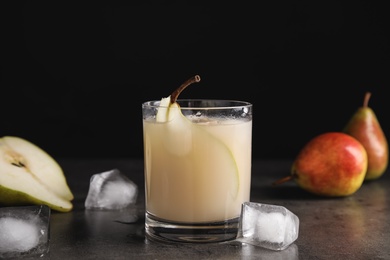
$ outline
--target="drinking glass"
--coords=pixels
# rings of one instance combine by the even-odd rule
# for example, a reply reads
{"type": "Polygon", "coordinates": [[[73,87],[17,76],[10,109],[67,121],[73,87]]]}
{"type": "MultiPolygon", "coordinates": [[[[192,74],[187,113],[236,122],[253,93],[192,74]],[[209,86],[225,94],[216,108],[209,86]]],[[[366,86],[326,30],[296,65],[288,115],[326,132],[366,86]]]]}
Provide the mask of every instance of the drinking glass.
{"type": "Polygon", "coordinates": [[[222,100],[178,99],[178,107],[162,107],[159,100],[143,102],[142,107],[143,125],[144,161],[145,193],[145,229],[146,237],[150,239],[168,242],[188,242],[201,243],[226,241],[236,239],[242,203],[249,201],[250,197],[252,142],[252,104],[244,101],[222,100]],[[165,119],[160,121],[157,114],[160,109],[160,113],[169,111],[165,119]]]}

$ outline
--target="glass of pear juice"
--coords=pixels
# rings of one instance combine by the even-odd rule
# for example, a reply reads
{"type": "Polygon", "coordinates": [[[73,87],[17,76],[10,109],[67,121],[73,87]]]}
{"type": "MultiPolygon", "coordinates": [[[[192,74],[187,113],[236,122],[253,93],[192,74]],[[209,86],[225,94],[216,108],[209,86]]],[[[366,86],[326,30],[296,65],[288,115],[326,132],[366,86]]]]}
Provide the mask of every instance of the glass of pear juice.
{"type": "Polygon", "coordinates": [[[252,104],[244,101],[224,100],[201,100],[177,99],[178,107],[169,107],[169,114],[167,115],[168,107],[161,104],[162,101],[150,101],[142,103],[143,125],[145,196],[145,229],[146,237],[155,240],[170,242],[186,242],[201,243],[226,241],[236,239],[242,203],[250,200],[252,137],[252,104]],[[160,121],[158,113],[164,113],[165,119],[160,121]]]}

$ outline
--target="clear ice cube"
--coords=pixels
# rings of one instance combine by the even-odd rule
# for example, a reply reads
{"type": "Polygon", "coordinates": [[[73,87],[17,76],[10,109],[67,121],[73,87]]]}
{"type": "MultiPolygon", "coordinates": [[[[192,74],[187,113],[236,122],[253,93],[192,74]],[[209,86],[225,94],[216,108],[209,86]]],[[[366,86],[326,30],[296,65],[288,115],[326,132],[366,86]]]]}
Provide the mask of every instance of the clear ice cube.
{"type": "Polygon", "coordinates": [[[51,211],[49,207],[45,205],[35,205],[33,206],[26,206],[4,207],[0,208],[0,259],[7,258],[17,258],[27,256],[32,257],[38,256],[40,257],[49,252],[50,226],[50,217],[51,211]]]}
{"type": "Polygon", "coordinates": [[[299,218],[289,210],[283,206],[250,202],[244,202],[242,206],[239,229],[237,239],[238,241],[278,251],[286,249],[290,245],[298,238],[299,230],[299,218]]]}
{"type": "Polygon", "coordinates": [[[113,210],[119,210],[127,208],[136,202],[138,194],[138,188],[136,184],[125,175],[117,169],[95,174],[91,176],[90,182],[89,189],[85,203],[85,208],[88,209],[113,210]]]}

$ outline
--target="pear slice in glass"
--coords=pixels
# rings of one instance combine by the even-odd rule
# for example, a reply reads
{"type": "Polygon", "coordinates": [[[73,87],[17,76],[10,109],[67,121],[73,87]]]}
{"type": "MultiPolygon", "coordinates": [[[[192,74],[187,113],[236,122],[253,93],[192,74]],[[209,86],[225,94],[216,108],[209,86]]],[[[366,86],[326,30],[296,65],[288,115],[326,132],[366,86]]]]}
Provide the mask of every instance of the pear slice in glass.
{"type": "MultiPolygon", "coordinates": [[[[177,156],[177,160],[187,160],[193,167],[194,176],[193,181],[205,189],[212,189],[211,184],[216,182],[209,180],[212,178],[227,188],[221,190],[229,191],[232,200],[234,200],[237,196],[240,185],[239,170],[234,156],[228,146],[217,137],[213,135],[196,123],[194,123],[183,114],[180,106],[176,101],[179,94],[185,87],[194,82],[198,82],[200,78],[195,78],[189,80],[171,95],[161,100],[158,112],[156,118],[156,122],[164,124],[164,138],[163,142],[166,149],[172,155],[177,156]],[[209,159],[214,161],[208,164],[209,159]]],[[[227,194],[216,194],[215,201],[223,201],[223,197],[227,194]]]]}

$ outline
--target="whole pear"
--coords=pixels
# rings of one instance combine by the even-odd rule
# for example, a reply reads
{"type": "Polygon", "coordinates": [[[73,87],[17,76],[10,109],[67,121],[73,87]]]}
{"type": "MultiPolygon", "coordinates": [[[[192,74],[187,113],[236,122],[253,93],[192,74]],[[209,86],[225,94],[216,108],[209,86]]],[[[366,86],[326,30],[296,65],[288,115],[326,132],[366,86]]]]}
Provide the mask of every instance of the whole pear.
{"type": "Polygon", "coordinates": [[[359,107],[350,119],[342,131],[354,137],[362,143],[366,150],[368,158],[368,167],[365,179],[368,180],[373,180],[379,178],[386,171],[388,164],[389,151],[388,150],[388,142],[376,115],[372,108],[367,105],[371,96],[371,92],[367,92],[364,99],[363,106],[359,107]]]}
{"type": "Polygon", "coordinates": [[[274,185],[293,179],[300,187],[309,192],[317,195],[331,197],[339,197],[348,196],[356,192],[361,186],[364,180],[367,169],[368,160],[366,151],[361,143],[353,137],[347,134],[340,132],[326,132],[311,139],[300,151],[294,161],[291,168],[291,175],[276,181],[274,185]]]}

